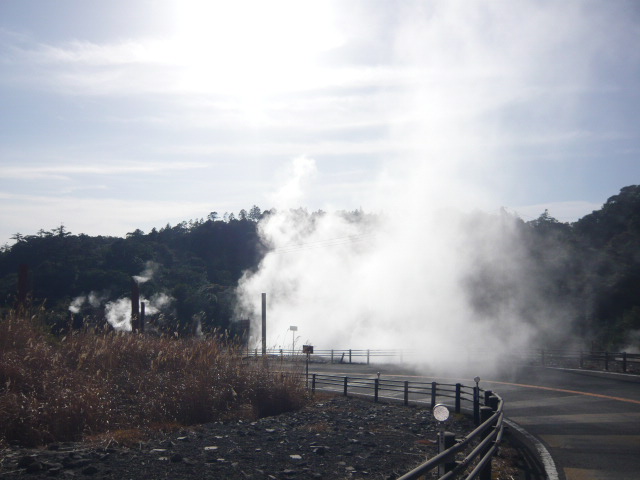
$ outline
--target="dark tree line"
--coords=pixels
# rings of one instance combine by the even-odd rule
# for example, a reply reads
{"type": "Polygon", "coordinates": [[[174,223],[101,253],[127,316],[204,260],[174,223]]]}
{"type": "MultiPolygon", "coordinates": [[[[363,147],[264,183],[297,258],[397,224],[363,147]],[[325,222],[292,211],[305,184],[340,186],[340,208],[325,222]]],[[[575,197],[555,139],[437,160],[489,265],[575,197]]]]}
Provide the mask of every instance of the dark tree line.
{"type": "Polygon", "coordinates": [[[15,235],[16,244],[0,251],[0,294],[4,308],[11,308],[15,302],[18,273],[21,263],[29,266],[29,289],[32,306],[45,304],[49,322],[53,325],[66,324],[69,320],[69,307],[76,298],[92,295],[104,301],[98,303],[84,302],[78,314],[93,317],[94,323],[104,322],[104,309],[106,301],[130,296],[132,277],[147,276],[140,284],[140,294],[149,299],[160,292],[172,298],[171,306],[162,316],[162,327],[168,331],[189,332],[192,327],[194,318],[198,318],[204,329],[229,328],[233,309],[233,290],[243,271],[256,267],[261,257],[261,246],[258,238],[256,224],[268,211],[262,212],[255,206],[248,212],[242,210],[237,216],[225,214],[226,221],[221,219],[215,211],[208,218],[171,225],[145,233],[139,230],[127,234],[125,238],[81,235],[73,235],[62,226],[48,232],[43,230],[32,236],[15,235]]]}
{"type": "MultiPolygon", "coordinates": [[[[476,213],[466,218],[471,267],[463,279],[469,299],[479,318],[488,321],[513,314],[531,323],[546,346],[565,345],[568,339],[575,340],[574,346],[614,349],[640,347],[640,186],[632,184],[607,200],[603,207],[573,223],[561,223],[545,211],[537,219],[527,222],[504,211],[497,215],[476,213]]],[[[92,292],[112,300],[130,295],[131,278],[151,269],[153,273],[140,287],[140,293],[148,299],[160,291],[173,298],[171,308],[163,314],[162,325],[170,331],[189,331],[196,317],[205,329],[230,328],[234,305],[234,289],[243,272],[257,268],[264,253],[257,231],[258,222],[271,212],[254,207],[237,215],[212,212],[206,218],[144,232],[137,230],[122,238],[71,234],[63,226],[31,236],[15,235],[16,244],[0,250],[0,297],[4,309],[14,306],[20,264],[29,264],[31,300],[35,304],[45,303],[51,324],[68,321],[71,301],[92,292]]],[[[78,314],[99,319],[104,316],[104,301],[99,307],[86,301],[78,314]]],[[[373,216],[358,211],[345,213],[352,222],[371,222],[373,216]]],[[[315,222],[324,212],[307,213],[300,208],[295,212],[315,222]]],[[[374,221],[384,222],[383,216],[374,221]]]]}
{"type": "Polygon", "coordinates": [[[540,344],[545,346],[605,349],[640,349],[640,186],[635,185],[622,188],[620,193],[609,198],[602,208],[573,223],[561,223],[545,211],[537,219],[527,222],[505,212],[498,216],[482,219],[477,215],[469,221],[479,232],[490,224],[509,233],[505,237],[510,244],[496,246],[494,234],[494,244],[476,251],[476,263],[466,279],[467,293],[478,314],[490,319],[505,315],[514,315],[529,322],[539,334],[540,344]]]}

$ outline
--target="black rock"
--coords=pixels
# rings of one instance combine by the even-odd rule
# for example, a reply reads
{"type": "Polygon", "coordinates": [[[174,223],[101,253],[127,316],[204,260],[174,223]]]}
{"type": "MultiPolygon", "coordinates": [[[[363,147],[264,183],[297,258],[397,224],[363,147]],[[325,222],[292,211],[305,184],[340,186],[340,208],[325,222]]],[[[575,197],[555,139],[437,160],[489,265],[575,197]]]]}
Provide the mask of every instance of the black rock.
{"type": "Polygon", "coordinates": [[[89,466],[82,470],[82,473],[85,475],[93,475],[97,473],[98,473],[99,470],[94,466],[89,466]]]}
{"type": "Polygon", "coordinates": [[[40,462],[36,461],[33,462],[26,466],[26,473],[30,474],[39,472],[43,470],[43,466],[40,462]]]}
{"type": "Polygon", "coordinates": [[[36,458],[32,456],[25,455],[20,458],[17,464],[18,468],[25,468],[29,465],[35,462],[36,462],[36,458]]]}

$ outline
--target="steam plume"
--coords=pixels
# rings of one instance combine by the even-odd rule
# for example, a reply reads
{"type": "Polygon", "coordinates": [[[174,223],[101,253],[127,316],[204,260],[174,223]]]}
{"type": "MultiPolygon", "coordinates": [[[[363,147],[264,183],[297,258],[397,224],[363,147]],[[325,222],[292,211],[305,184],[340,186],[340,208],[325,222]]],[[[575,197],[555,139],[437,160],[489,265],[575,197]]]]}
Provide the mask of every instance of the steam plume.
{"type": "Polygon", "coordinates": [[[237,291],[242,314],[259,318],[261,291],[268,294],[270,345],[283,343],[289,325],[297,325],[302,338],[322,348],[404,348],[419,351],[423,361],[439,366],[449,365],[475,347],[493,352],[489,367],[509,352],[535,347],[535,341],[554,330],[560,336],[567,312],[545,297],[540,279],[526,275],[534,270],[524,254],[517,220],[498,212],[499,201],[491,196],[491,186],[503,181],[501,173],[515,157],[514,142],[522,142],[525,134],[517,118],[529,115],[556,116],[558,127],[571,121],[567,108],[577,91],[588,83],[588,61],[599,52],[599,45],[589,37],[589,27],[598,21],[593,13],[580,9],[575,2],[550,5],[532,2],[478,3],[448,1],[411,3],[399,12],[394,64],[406,78],[405,89],[390,94],[386,112],[404,118],[389,128],[390,141],[406,146],[404,155],[389,160],[379,173],[379,182],[360,203],[385,214],[362,222],[340,213],[311,216],[284,207],[297,208],[304,199],[304,190],[295,188],[314,167],[306,157],[303,169],[296,167],[284,191],[302,195],[279,195],[290,202],[260,224],[260,234],[270,250],[257,272],[245,274],[237,291]],[[474,294],[482,285],[476,274],[481,269],[503,287],[494,307],[480,308],[474,294]],[[480,208],[494,212],[493,217],[474,211],[480,208]],[[561,21],[563,29],[545,28],[561,21]]]}
{"type": "MultiPolygon", "coordinates": [[[[107,303],[105,307],[105,313],[107,320],[112,327],[117,330],[131,331],[131,299],[126,297],[107,303]]],[[[149,315],[154,315],[171,304],[173,298],[163,293],[154,295],[149,300],[141,296],[140,301],[146,303],[146,313],[149,315]]]]}
{"type": "Polygon", "coordinates": [[[139,284],[145,283],[152,279],[159,266],[156,262],[150,261],[145,262],[145,268],[141,274],[137,276],[133,276],[133,279],[139,284]]]}
{"type": "Polygon", "coordinates": [[[71,303],[68,308],[71,312],[75,314],[79,313],[82,307],[87,304],[94,308],[98,308],[101,304],[106,298],[106,295],[102,294],[93,291],[86,295],[82,295],[75,298],[71,303]]]}

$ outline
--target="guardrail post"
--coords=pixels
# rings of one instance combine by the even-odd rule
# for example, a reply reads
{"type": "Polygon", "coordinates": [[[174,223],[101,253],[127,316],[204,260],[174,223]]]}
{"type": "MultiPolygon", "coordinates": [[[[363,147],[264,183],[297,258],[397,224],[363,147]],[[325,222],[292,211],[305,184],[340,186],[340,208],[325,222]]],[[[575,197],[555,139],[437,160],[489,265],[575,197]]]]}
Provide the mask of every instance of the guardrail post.
{"type": "Polygon", "coordinates": [[[480,424],[480,418],[479,391],[479,387],[472,387],[474,388],[473,393],[473,406],[474,424],[477,426],[481,425],[480,424]]]}
{"type": "MultiPolygon", "coordinates": [[[[491,480],[492,474],[492,460],[489,460],[486,465],[480,473],[480,480],[491,480]]],[[[483,423],[489,419],[494,413],[490,407],[485,406],[480,408],[481,416],[481,422],[483,423]]],[[[487,429],[482,435],[482,439],[486,438],[491,432],[491,429],[487,429]]]]}
{"type": "Polygon", "coordinates": [[[258,350],[256,347],[255,352],[255,357],[259,356],[258,355],[258,350]]]}
{"type": "Polygon", "coordinates": [[[315,393],[316,377],[316,373],[312,374],[312,393],[315,393]]]}
{"type": "Polygon", "coordinates": [[[282,360],[283,357],[283,349],[280,349],[280,356],[282,360]]]}
{"type": "Polygon", "coordinates": [[[484,393],[484,404],[485,406],[489,406],[489,400],[493,393],[491,390],[486,390],[484,393]]]}
{"type": "Polygon", "coordinates": [[[370,351],[371,350],[367,349],[367,365],[371,364],[370,363],[370,351]]]}
{"type": "Polygon", "coordinates": [[[344,379],[344,396],[347,396],[347,393],[348,377],[345,376],[344,379]]]}
{"type": "Polygon", "coordinates": [[[407,406],[409,402],[409,383],[410,382],[406,381],[404,383],[404,405],[407,406]]]}
{"type": "Polygon", "coordinates": [[[436,382],[432,382],[431,389],[431,409],[433,409],[435,407],[436,403],[437,383],[436,382]]]}
{"type": "Polygon", "coordinates": [[[487,400],[487,401],[486,405],[491,408],[492,412],[494,412],[494,413],[498,410],[499,402],[499,398],[495,395],[491,395],[487,400]]]}
{"type": "Polygon", "coordinates": [[[622,352],[623,362],[623,373],[627,373],[627,354],[626,352],[622,352]]]}
{"type": "MultiPolygon", "coordinates": [[[[455,435],[450,432],[441,431],[438,435],[438,454],[443,452],[454,446],[455,442],[455,435]]],[[[443,463],[438,466],[438,476],[440,477],[454,469],[456,465],[455,456],[450,457],[443,463]]]]}
{"type": "Polygon", "coordinates": [[[460,413],[461,411],[461,384],[457,382],[456,386],[455,401],[455,413],[460,413]]]}
{"type": "Polygon", "coordinates": [[[374,402],[378,403],[379,385],[379,379],[375,378],[377,379],[374,379],[374,402]]]}
{"type": "Polygon", "coordinates": [[[331,359],[330,363],[333,364],[334,362],[334,351],[332,348],[331,353],[331,359]]]}
{"type": "Polygon", "coordinates": [[[351,365],[352,361],[352,351],[353,350],[349,349],[349,362],[351,365]]]}
{"type": "Polygon", "coordinates": [[[605,351],[605,370],[608,371],[609,369],[609,353],[605,351]]]}

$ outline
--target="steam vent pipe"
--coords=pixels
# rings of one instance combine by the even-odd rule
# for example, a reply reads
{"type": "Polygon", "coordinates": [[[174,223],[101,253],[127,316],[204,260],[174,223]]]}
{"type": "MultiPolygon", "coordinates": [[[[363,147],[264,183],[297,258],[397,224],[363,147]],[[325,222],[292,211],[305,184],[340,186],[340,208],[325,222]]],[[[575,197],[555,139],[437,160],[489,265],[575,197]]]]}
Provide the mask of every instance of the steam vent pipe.
{"type": "Polygon", "coordinates": [[[262,355],[266,357],[266,293],[262,293],[262,355]]]}
{"type": "Polygon", "coordinates": [[[134,332],[139,330],[140,308],[140,292],[139,287],[137,282],[132,277],[132,283],[131,306],[132,309],[131,314],[131,325],[134,332]]]}

